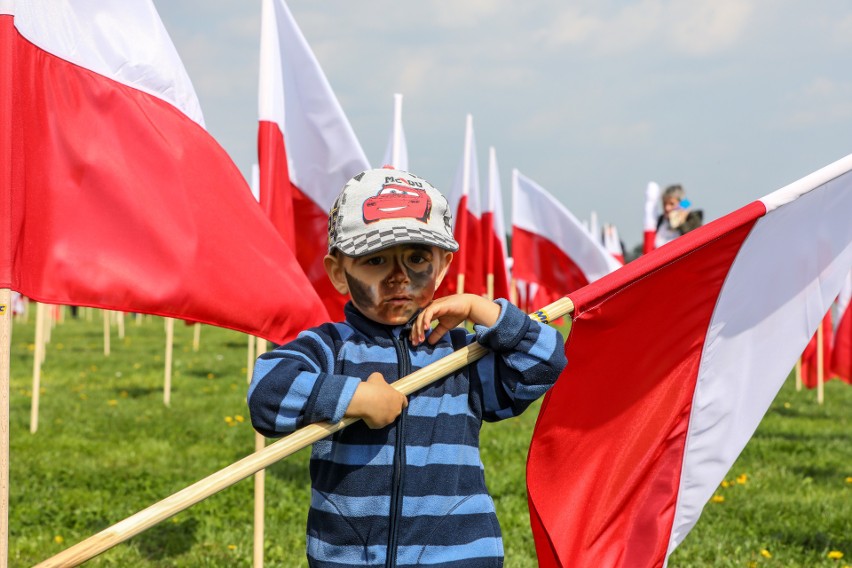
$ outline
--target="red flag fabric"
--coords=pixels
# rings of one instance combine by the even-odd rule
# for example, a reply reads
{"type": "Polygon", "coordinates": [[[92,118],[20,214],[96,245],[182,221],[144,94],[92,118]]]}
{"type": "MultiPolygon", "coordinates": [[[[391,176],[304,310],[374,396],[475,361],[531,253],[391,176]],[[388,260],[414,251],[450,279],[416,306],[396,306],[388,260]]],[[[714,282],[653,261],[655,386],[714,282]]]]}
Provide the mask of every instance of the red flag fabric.
{"type": "Polygon", "coordinates": [[[491,298],[510,298],[509,279],[507,268],[507,251],[505,225],[502,203],[502,194],[495,148],[489,147],[488,194],[481,218],[483,232],[482,237],[484,245],[486,284],[486,289],[491,298]]]}
{"type": "Polygon", "coordinates": [[[540,566],[660,568],[698,520],[701,511],[756,428],[852,266],[852,155],[685,236],[568,295],[575,304],[574,319],[566,349],[569,364],[543,403],[530,447],[527,469],[529,506],[540,566]]]}
{"type": "Polygon", "coordinates": [[[513,177],[512,245],[514,251],[524,251],[513,255],[513,278],[538,284],[538,289],[532,300],[543,305],[600,278],[622,265],[606,250],[598,239],[593,239],[591,233],[583,227],[573,214],[537,183],[514,170],[513,177]]]}
{"type": "MultiPolygon", "coordinates": [[[[818,387],[818,337],[815,333],[803,351],[801,357],[801,370],[802,384],[807,388],[812,389],[818,387]]],[[[820,324],[822,331],[822,361],[823,381],[826,382],[832,378],[831,367],[831,358],[833,339],[833,332],[831,312],[830,311],[825,314],[820,324]]]]}
{"type": "Polygon", "coordinates": [[[288,249],[252,197],[247,184],[227,154],[205,130],[195,92],[152,3],[109,4],[41,1],[12,3],[14,13],[0,16],[0,106],[2,193],[0,283],[41,302],[80,305],[169,316],[231,328],[281,342],[323,319],[324,309],[288,249]]]}
{"type": "Polygon", "coordinates": [[[643,254],[647,254],[656,248],[655,243],[658,217],[661,213],[660,196],[661,191],[659,186],[656,182],[650,181],[646,188],[644,214],[643,254]]]}
{"type": "Polygon", "coordinates": [[[831,366],[832,372],[845,382],[852,384],[852,307],[852,271],[849,272],[837,300],[837,309],[836,326],[834,330],[834,342],[831,352],[831,366]]]}
{"type": "Polygon", "coordinates": [[[330,317],[336,321],[343,320],[343,306],[348,298],[334,289],[324,270],[323,258],[327,252],[327,227],[329,210],[347,180],[370,167],[366,157],[319,64],[286,4],[283,0],[264,0],[262,7],[258,150],[260,173],[260,200],[262,206],[286,240],[291,243],[300,264],[324,303],[330,317]]]}
{"type": "Polygon", "coordinates": [[[482,295],[486,295],[485,254],[482,239],[481,210],[479,198],[479,174],[472,115],[468,114],[466,118],[465,140],[463,154],[452,188],[446,193],[449,205],[454,213],[454,236],[459,245],[459,250],[455,253],[453,261],[436,295],[440,296],[461,292],[482,295]],[[461,280],[462,290],[458,289],[461,280]]]}

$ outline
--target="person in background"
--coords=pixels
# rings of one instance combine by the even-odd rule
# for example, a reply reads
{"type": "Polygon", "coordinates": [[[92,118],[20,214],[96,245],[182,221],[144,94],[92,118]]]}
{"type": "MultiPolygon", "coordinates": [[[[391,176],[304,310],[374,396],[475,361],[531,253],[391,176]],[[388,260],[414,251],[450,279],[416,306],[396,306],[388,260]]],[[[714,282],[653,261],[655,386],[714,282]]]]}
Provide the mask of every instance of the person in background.
{"type": "Polygon", "coordinates": [[[666,188],[661,197],[663,212],[658,219],[655,243],[655,247],[657,248],[702,225],[703,221],[703,211],[691,209],[691,204],[686,197],[685,192],[681,185],[675,184],[666,188]]]}

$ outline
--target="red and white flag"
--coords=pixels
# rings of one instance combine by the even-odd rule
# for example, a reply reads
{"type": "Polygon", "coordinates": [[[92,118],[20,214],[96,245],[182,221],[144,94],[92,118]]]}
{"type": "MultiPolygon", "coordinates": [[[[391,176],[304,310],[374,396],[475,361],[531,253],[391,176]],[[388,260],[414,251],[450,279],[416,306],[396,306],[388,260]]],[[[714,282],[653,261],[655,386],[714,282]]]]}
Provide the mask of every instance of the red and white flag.
{"type": "Polygon", "coordinates": [[[569,364],[543,403],[530,448],[527,471],[530,512],[540,566],[601,567],[663,567],[670,553],[682,542],[756,428],[837,293],[852,264],[852,155],[688,234],[588,286],[569,294],[576,307],[566,351],[569,364]]]}
{"type": "Polygon", "coordinates": [[[394,95],[394,107],[392,127],[387,147],[382,162],[382,166],[390,165],[399,170],[405,171],[409,171],[408,155],[407,146],[402,121],[402,105],[403,95],[398,93],[394,95]]]}
{"type": "Polygon", "coordinates": [[[537,294],[530,301],[544,304],[563,296],[566,291],[573,291],[608,274],[621,266],[597,239],[593,239],[591,234],[569,210],[538,184],[523,175],[517,170],[513,170],[512,251],[524,251],[513,254],[513,277],[524,281],[538,284],[537,294]]]}
{"type": "Polygon", "coordinates": [[[462,159],[457,170],[453,185],[447,195],[449,206],[454,213],[453,224],[454,237],[459,244],[459,249],[437,294],[444,295],[463,292],[481,295],[486,295],[484,251],[481,235],[481,210],[479,198],[479,173],[472,115],[468,114],[466,118],[465,139],[462,159]]]}
{"type": "Polygon", "coordinates": [[[645,195],[644,218],[643,249],[643,254],[646,254],[655,249],[655,244],[658,219],[661,213],[660,195],[661,193],[659,185],[652,181],[647,184],[645,195]]]}
{"type": "Polygon", "coordinates": [[[227,154],[205,129],[196,94],[152,2],[104,3],[67,0],[31,0],[0,3],[0,205],[0,284],[41,302],[80,305],[169,316],[231,328],[281,342],[323,319],[323,308],[289,250],[252,197],[247,183],[227,154]]]}
{"type": "Polygon", "coordinates": [[[831,370],[831,353],[833,341],[833,328],[831,311],[829,310],[822,319],[820,325],[822,336],[821,348],[823,353],[819,354],[819,334],[815,333],[804,349],[801,356],[801,374],[802,384],[809,389],[817,388],[819,384],[819,359],[822,358],[822,372],[823,382],[827,381],[832,377],[831,370]]]}
{"type": "Polygon", "coordinates": [[[835,319],[836,325],[834,329],[834,341],[831,352],[831,368],[833,373],[846,382],[852,384],[852,307],[852,270],[849,271],[837,299],[837,315],[835,319]]]}
{"type": "Polygon", "coordinates": [[[613,256],[619,263],[623,264],[625,260],[623,250],[617,229],[614,225],[608,224],[604,226],[604,246],[613,256]]]}
{"type": "Polygon", "coordinates": [[[488,298],[509,298],[509,278],[507,268],[507,250],[501,186],[495,148],[489,147],[488,192],[481,219],[485,252],[486,268],[486,285],[488,298]]]}
{"type": "Polygon", "coordinates": [[[369,163],[322,70],[284,0],[264,0],[262,6],[259,95],[259,122],[258,145],[261,205],[295,252],[299,262],[334,320],[342,319],[346,297],[335,290],[324,271],[323,259],[327,251],[327,227],[329,210],[347,180],[370,167],[369,163]]]}

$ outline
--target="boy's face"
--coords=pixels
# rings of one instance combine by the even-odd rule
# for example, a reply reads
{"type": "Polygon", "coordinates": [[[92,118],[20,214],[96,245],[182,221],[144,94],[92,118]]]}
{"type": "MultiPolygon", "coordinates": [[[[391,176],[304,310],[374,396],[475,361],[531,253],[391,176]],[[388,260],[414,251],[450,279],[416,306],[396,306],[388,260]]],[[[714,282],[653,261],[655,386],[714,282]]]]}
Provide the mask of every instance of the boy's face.
{"type": "Polygon", "coordinates": [[[417,311],[430,303],[446,272],[452,258],[452,253],[434,246],[415,244],[403,244],[374,253],[358,257],[351,257],[341,254],[327,255],[324,260],[327,273],[338,292],[350,294],[352,302],[362,314],[377,322],[390,325],[400,325],[406,323],[417,311]]]}

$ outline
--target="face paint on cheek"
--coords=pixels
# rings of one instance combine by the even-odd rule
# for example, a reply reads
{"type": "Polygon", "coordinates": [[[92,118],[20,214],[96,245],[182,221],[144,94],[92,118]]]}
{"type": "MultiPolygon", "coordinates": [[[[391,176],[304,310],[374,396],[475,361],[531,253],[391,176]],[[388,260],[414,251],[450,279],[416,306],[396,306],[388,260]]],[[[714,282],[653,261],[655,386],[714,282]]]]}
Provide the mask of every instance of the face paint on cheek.
{"type": "Polygon", "coordinates": [[[364,283],[351,275],[348,272],[344,272],[348,287],[354,303],[358,306],[366,308],[372,308],[376,306],[376,296],[375,292],[369,285],[364,283]]]}
{"type": "Polygon", "coordinates": [[[419,298],[430,291],[434,291],[435,275],[435,270],[432,263],[429,263],[417,270],[407,267],[406,270],[410,283],[410,291],[419,298]]]}

